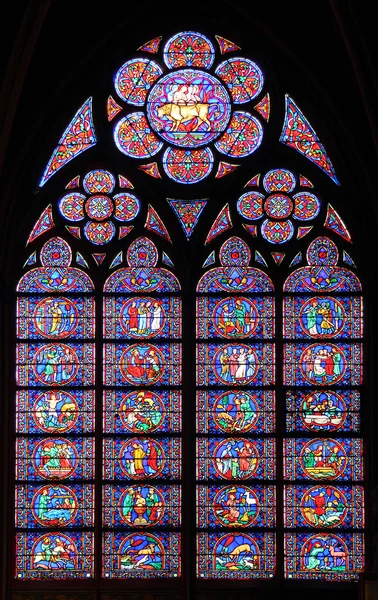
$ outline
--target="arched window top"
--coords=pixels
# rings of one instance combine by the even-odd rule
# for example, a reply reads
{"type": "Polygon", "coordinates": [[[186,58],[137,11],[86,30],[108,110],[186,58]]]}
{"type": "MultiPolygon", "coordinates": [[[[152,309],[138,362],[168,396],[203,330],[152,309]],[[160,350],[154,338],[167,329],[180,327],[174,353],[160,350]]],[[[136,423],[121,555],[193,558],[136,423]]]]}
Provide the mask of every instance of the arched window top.
{"type": "Polygon", "coordinates": [[[339,255],[336,245],[329,238],[323,237],[319,237],[310,244],[307,253],[307,259],[309,266],[299,268],[288,277],[284,285],[284,291],[288,292],[327,291],[354,292],[361,291],[361,283],[355,274],[348,269],[337,266],[339,255]]]}

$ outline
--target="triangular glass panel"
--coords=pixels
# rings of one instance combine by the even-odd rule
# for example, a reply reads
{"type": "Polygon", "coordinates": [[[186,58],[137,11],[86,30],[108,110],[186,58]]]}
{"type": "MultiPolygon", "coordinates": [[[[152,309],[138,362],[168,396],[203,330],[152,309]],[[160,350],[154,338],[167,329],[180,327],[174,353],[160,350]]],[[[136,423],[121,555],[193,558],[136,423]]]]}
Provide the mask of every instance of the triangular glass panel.
{"type": "Polygon", "coordinates": [[[202,266],[202,268],[205,268],[215,263],[215,251],[213,250],[204,262],[202,266]]]}
{"type": "Polygon", "coordinates": [[[162,260],[163,264],[165,264],[171,267],[174,267],[174,264],[168,255],[163,251],[162,254],[162,260]]]}
{"type": "Polygon", "coordinates": [[[255,237],[257,237],[257,226],[253,225],[243,224],[243,226],[247,232],[251,235],[255,237]]]}
{"type": "Polygon", "coordinates": [[[265,260],[259,251],[255,250],[255,261],[258,263],[263,265],[267,267],[268,266],[265,260]]]}
{"type": "Polygon", "coordinates": [[[300,252],[298,252],[291,262],[289,266],[290,267],[292,267],[296,265],[301,263],[302,261],[302,253],[300,252]]]}
{"type": "Polygon", "coordinates": [[[215,38],[216,38],[219,45],[220,50],[221,54],[224,54],[228,52],[240,50],[240,47],[223,37],[216,35],[215,34],[215,38]]]}
{"type": "Polygon", "coordinates": [[[135,226],[120,226],[119,230],[119,234],[118,239],[122,239],[128,235],[133,228],[135,226]]]}
{"type": "Polygon", "coordinates": [[[92,254],[92,258],[93,257],[95,261],[98,266],[101,265],[105,258],[106,257],[106,253],[96,253],[92,254]]]}
{"type": "Polygon", "coordinates": [[[111,95],[108,97],[107,104],[107,117],[109,122],[113,120],[117,114],[118,114],[122,111],[122,107],[115,101],[111,95]]]}
{"type": "Polygon", "coordinates": [[[65,187],[65,189],[73,189],[77,187],[79,187],[80,181],[80,175],[78,175],[72,179],[65,187]]]}
{"type": "Polygon", "coordinates": [[[326,220],[325,218],[324,226],[333,231],[347,241],[351,243],[351,237],[345,225],[339,215],[332,206],[328,203],[327,211],[326,220]]]}
{"type": "Polygon", "coordinates": [[[252,187],[259,186],[259,183],[261,175],[260,173],[254,176],[246,183],[244,187],[252,187]]]}
{"type": "Polygon", "coordinates": [[[119,185],[122,188],[134,189],[134,187],[130,181],[125,177],[121,175],[118,175],[119,185]]]}
{"type": "Polygon", "coordinates": [[[343,251],[343,261],[346,265],[347,264],[352,267],[356,268],[356,265],[353,260],[350,256],[346,251],[343,251]]]}
{"type": "Polygon", "coordinates": [[[162,39],[162,35],[153,39],[139,47],[138,50],[142,51],[156,54],[158,50],[160,43],[162,39]]]}
{"type": "Polygon", "coordinates": [[[297,238],[298,240],[302,238],[310,232],[313,228],[313,226],[308,226],[310,227],[298,227],[297,238]]]}
{"type": "Polygon", "coordinates": [[[213,240],[213,239],[233,226],[231,220],[230,212],[228,203],[222,209],[215,220],[211,228],[205,241],[205,246],[213,240]]]}
{"type": "Polygon", "coordinates": [[[302,187],[308,187],[312,188],[314,187],[310,180],[307,178],[301,175],[299,175],[299,185],[302,187]]]}
{"type": "Polygon", "coordinates": [[[35,240],[39,236],[47,231],[51,229],[55,226],[52,215],[52,206],[50,203],[43,212],[34,226],[26,244],[27,245],[35,240]]]}
{"type": "Polygon", "coordinates": [[[35,264],[37,259],[36,258],[36,251],[34,251],[25,262],[23,266],[24,267],[29,266],[35,264]]]}
{"type": "Polygon", "coordinates": [[[275,252],[271,252],[271,254],[275,263],[279,266],[282,262],[285,256],[285,253],[275,252]]]}
{"type": "Polygon", "coordinates": [[[109,269],[111,269],[122,264],[123,258],[123,251],[120,251],[115,257],[109,267],[109,269]]]}
{"type": "Polygon", "coordinates": [[[89,267],[86,261],[80,252],[77,252],[76,255],[76,263],[81,266],[85,268],[89,268],[89,267]]]}
{"type": "Polygon", "coordinates": [[[180,223],[188,240],[189,239],[207,202],[207,199],[187,201],[183,200],[177,200],[166,198],[169,204],[175,213],[180,222],[180,223]]]}
{"type": "Polygon", "coordinates": [[[161,176],[156,162],[155,162],[144,165],[139,165],[139,169],[141,170],[152,177],[161,179],[161,176]]]}
{"type": "Polygon", "coordinates": [[[148,212],[146,222],[144,226],[146,229],[154,232],[167,240],[171,243],[171,239],[167,230],[161,219],[153,207],[149,203],[148,208],[148,212]]]}
{"type": "Polygon", "coordinates": [[[270,97],[269,93],[264,96],[264,97],[258,104],[254,106],[254,108],[267,122],[269,121],[270,113],[270,97]]]}
{"type": "Polygon", "coordinates": [[[79,239],[81,239],[81,232],[79,227],[71,226],[65,226],[68,232],[75,237],[79,239]]]}
{"type": "Polygon", "coordinates": [[[219,179],[229,174],[237,169],[240,165],[231,164],[226,162],[220,161],[217,172],[215,176],[215,178],[219,179]]]}

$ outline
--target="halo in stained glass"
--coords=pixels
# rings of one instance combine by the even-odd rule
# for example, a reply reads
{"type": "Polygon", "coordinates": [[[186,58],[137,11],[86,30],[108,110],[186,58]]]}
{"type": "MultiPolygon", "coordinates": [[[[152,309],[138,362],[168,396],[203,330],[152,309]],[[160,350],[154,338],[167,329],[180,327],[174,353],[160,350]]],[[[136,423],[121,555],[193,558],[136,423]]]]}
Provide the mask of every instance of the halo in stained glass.
{"type": "Polygon", "coordinates": [[[164,170],[170,178],[179,183],[192,184],[200,181],[207,177],[213,168],[214,158],[210,148],[191,150],[185,150],[177,148],[172,148],[168,147],[164,154],[162,159],[164,170]]]}
{"type": "Polygon", "coordinates": [[[139,106],[143,106],[151,86],[163,73],[161,67],[156,63],[150,59],[138,58],[127,61],[118,71],[115,77],[114,82],[115,89],[119,97],[128,103],[139,106]]]}
{"type": "Polygon", "coordinates": [[[212,44],[209,39],[202,34],[194,32],[182,32],[169,39],[164,48],[164,61],[169,68],[190,67],[202,68],[209,69],[213,63],[215,52],[212,44]]]}
{"type": "Polygon", "coordinates": [[[293,235],[294,231],[294,227],[290,221],[279,222],[266,219],[262,224],[261,229],[262,236],[270,243],[279,244],[284,243],[291,239],[293,235]]]}
{"type": "Polygon", "coordinates": [[[102,221],[110,217],[113,211],[113,203],[111,199],[107,196],[98,194],[90,197],[85,204],[85,209],[88,216],[92,219],[98,221],[102,221]]]}
{"type": "Polygon", "coordinates": [[[338,261],[339,255],[337,247],[335,243],[326,237],[318,237],[309,245],[306,256],[309,265],[336,265],[338,261]]]}
{"type": "Polygon", "coordinates": [[[219,255],[222,266],[248,266],[250,262],[251,258],[251,253],[248,244],[238,237],[234,236],[222,244],[219,255]]]}
{"type": "Polygon", "coordinates": [[[155,267],[157,263],[158,259],[158,253],[157,249],[155,245],[152,241],[145,237],[140,237],[132,242],[129,247],[127,253],[127,261],[130,267],[143,267],[141,266],[155,267]]]}
{"type": "Polygon", "coordinates": [[[47,297],[37,303],[32,315],[32,319],[36,330],[41,336],[49,338],[63,338],[72,336],[75,332],[78,325],[79,315],[74,301],[65,297],[47,297]]]}
{"type": "Polygon", "coordinates": [[[296,219],[305,221],[310,220],[316,217],[320,210],[320,202],[318,198],[313,194],[309,192],[301,192],[293,196],[294,204],[294,210],[293,217],[296,219]]]}
{"type": "Polygon", "coordinates": [[[241,196],[238,200],[237,205],[237,209],[240,215],[249,220],[255,220],[260,218],[263,214],[263,207],[264,195],[258,192],[247,192],[241,196]]]}
{"type": "Polygon", "coordinates": [[[155,155],[162,147],[163,143],[159,141],[151,130],[151,129],[143,112],[136,112],[128,115],[119,121],[114,130],[114,139],[117,147],[124,155],[134,158],[146,158],[155,155]]]}
{"type": "Polygon", "coordinates": [[[206,144],[217,138],[226,128],[229,122],[231,111],[230,99],[226,88],[213,76],[205,72],[188,69],[182,69],[166,75],[153,86],[149,95],[147,105],[147,116],[153,130],[166,141],[177,146],[191,148],[206,144]]]}
{"type": "Polygon", "coordinates": [[[123,222],[132,220],[137,216],[140,210],[140,202],[138,198],[132,194],[128,193],[121,193],[113,197],[115,204],[115,208],[114,217],[118,220],[123,222]]]}
{"type": "Polygon", "coordinates": [[[220,139],[214,144],[219,152],[232,157],[238,158],[247,156],[255,152],[262,142],[263,136],[263,129],[259,121],[253,116],[245,112],[234,112],[232,116],[231,121],[226,131],[220,139]]]}
{"type": "Polygon", "coordinates": [[[237,104],[245,103],[255,98],[261,91],[263,86],[264,80],[263,74],[261,70],[255,63],[248,59],[236,57],[234,57],[225,61],[218,66],[215,73],[227,86],[230,91],[233,101],[237,104]]]}
{"type": "Polygon", "coordinates": [[[163,518],[166,506],[163,496],[157,488],[153,486],[147,485],[141,486],[135,485],[133,486],[128,486],[122,494],[120,498],[118,507],[122,520],[128,525],[132,527],[137,527],[156,526],[163,518]],[[157,505],[160,510],[154,509],[157,505]],[[151,495],[153,504],[151,507],[151,495]]]}
{"type": "Polygon", "coordinates": [[[285,169],[273,169],[266,173],[263,179],[263,185],[266,191],[271,192],[277,191],[287,193],[291,192],[294,188],[296,184],[296,180],[293,173],[285,169]]]}
{"type": "Polygon", "coordinates": [[[66,241],[58,237],[56,237],[49,240],[44,245],[41,250],[40,259],[43,266],[68,266],[71,264],[72,256],[71,250],[69,245],[66,241]]]}
{"type": "Polygon", "coordinates": [[[288,217],[291,213],[293,209],[293,203],[291,199],[287,196],[283,194],[272,194],[266,199],[264,207],[266,213],[268,217],[275,219],[284,219],[288,217]]]}
{"type": "Polygon", "coordinates": [[[84,227],[84,234],[87,239],[92,243],[98,245],[103,245],[111,241],[115,234],[115,227],[112,222],[108,221],[101,222],[89,221],[84,227]]]}
{"type": "Polygon", "coordinates": [[[88,173],[85,177],[83,181],[83,186],[85,191],[90,194],[102,193],[104,194],[111,193],[115,186],[115,178],[109,171],[97,169],[88,173]]]}
{"type": "Polygon", "coordinates": [[[74,192],[76,193],[70,193],[64,196],[59,202],[59,209],[61,213],[67,220],[72,221],[81,221],[84,217],[84,203],[86,198],[84,195],[74,192]]]}

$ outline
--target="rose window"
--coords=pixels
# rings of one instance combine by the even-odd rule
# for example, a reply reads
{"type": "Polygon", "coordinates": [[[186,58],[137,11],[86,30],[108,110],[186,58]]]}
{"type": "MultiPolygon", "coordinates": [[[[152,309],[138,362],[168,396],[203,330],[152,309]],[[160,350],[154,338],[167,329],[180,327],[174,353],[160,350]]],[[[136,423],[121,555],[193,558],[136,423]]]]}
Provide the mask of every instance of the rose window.
{"type": "MultiPolygon", "coordinates": [[[[296,222],[306,223],[312,221],[319,213],[321,205],[317,196],[306,189],[292,195],[291,193],[297,185],[297,179],[293,173],[284,169],[274,169],[265,174],[263,181],[264,193],[257,191],[250,191],[243,194],[237,201],[237,209],[240,215],[249,221],[259,221],[261,235],[269,242],[275,244],[281,244],[290,240],[294,235],[296,222]],[[289,218],[295,219],[293,223],[289,218]]],[[[298,226],[297,237],[301,237],[312,228],[298,226]]]]}
{"type": "Polygon", "coordinates": [[[163,51],[164,68],[154,60],[141,57],[127,61],[117,72],[114,82],[116,93],[127,104],[141,108],[129,113],[118,121],[114,129],[114,139],[117,147],[126,156],[138,159],[149,159],[163,150],[162,162],[165,173],[176,182],[190,184],[200,182],[213,171],[216,161],[211,144],[221,154],[238,160],[256,151],[263,139],[263,128],[258,117],[246,110],[235,110],[235,105],[247,104],[259,96],[264,84],[264,77],[260,68],[249,59],[234,57],[220,63],[213,68],[217,56],[213,43],[200,33],[185,32],[173,36],[166,44],[163,51]]]}

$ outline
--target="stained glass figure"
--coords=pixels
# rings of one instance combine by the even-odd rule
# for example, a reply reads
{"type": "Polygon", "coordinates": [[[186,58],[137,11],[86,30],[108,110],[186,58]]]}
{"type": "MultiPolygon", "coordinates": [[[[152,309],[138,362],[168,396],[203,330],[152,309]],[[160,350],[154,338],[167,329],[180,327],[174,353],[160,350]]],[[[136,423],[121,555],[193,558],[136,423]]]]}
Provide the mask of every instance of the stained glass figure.
{"type": "Polygon", "coordinates": [[[229,229],[233,227],[231,220],[230,211],[227,203],[220,212],[214,222],[209,232],[205,241],[205,245],[211,242],[214,238],[223,233],[229,229]]]}
{"type": "Polygon", "coordinates": [[[233,51],[240,50],[240,47],[223,37],[216,35],[215,36],[215,37],[219,45],[219,47],[221,54],[225,54],[225,53],[233,51]]]}
{"type": "Polygon", "coordinates": [[[120,226],[119,228],[119,232],[118,239],[122,239],[128,235],[131,231],[133,228],[133,226],[120,226]]]}
{"type": "Polygon", "coordinates": [[[153,39],[139,47],[138,50],[155,54],[158,52],[159,47],[162,37],[163,36],[160,36],[153,39]]]}
{"type": "Polygon", "coordinates": [[[75,177],[64,187],[67,189],[72,189],[80,186],[80,177],[79,175],[75,177]]]}
{"type": "Polygon", "coordinates": [[[67,226],[65,226],[68,232],[76,238],[79,239],[81,239],[81,231],[79,227],[67,226]]]}
{"type": "Polygon", "coordinates": [[[153,83],[161,76],[163,72],[160,66],[150,59],[138,58],[128,61],[120,68],[115,77],[114,82],[115,90],[120,98],[130,104],[138,106],[143,106],[145,102],[150,89],[153,83]]]}
{"type": "Polygon", "coordinates": [[[92,110],[92,99],[90,96],[75,115],[67,128],[64,132],[48,163],[38,187],[41,187],[60,169],[77,156],[97,143],[93,121],[92,110]]]}
{"type": "MultiPolygon", "coordinates": [[[[190,69],[182,69],[164,76],[152,87],[147,104],[147,114],[153,130],[166,141],[180,147],[189,148],[196,148],[215,140],[228,126],[231,114],[231,105],[227,91],[217,78],[207,72],[190,69]]],[[[244,123],[239,125],[240,131],[248,126],[244,123]]],[[[236,122],[232,129],[236,131],[237,125],[236,122]]],[[[256,135],[251,131],[251,136],[256,135]]]]}
{"type": "Polygon", "coordinates": [[[280,138],[280,142],[293,148],[319,167],[339,186],[339,183],[332,164],[323,146],[314,130],[300,109],[287,94],[284,99],[286,103],[284,124],[280,138]]]}
{"type": "Polygon", "coordinates": [[[270,113],[270,95],[268,92],[259,103],[254,106],[254,108],[267,122],[269,121],[270,113]]]}
{"type": "Polygon", "coordinates": [[[290,389],[287,392],[287,414],[286,425],[288,431],[323,432],[343,431],[360,432],[360,392],[353,390],[321,390],[317,389],[310,392],[300,391],[294,391],[290,389]]]}
{"type": "Polygon", "coordinates": [[[265,260],[262,255],[259,251],[255,250],[255,261],[260,264],[267,267],[268,266],[265,260]]]}
{"type": "Polygon", "coordinates": [[[169,68],[190,67],[202,68],[206,69],[210,68],[214,60],[214,49],[212,44],[209,39],[202,34],[194,32],[184,32],[176,35],[169,39],[164,48],[164,61],[169,68]]]}
{"type": "Polygon", "coordinates": [[[76,192],[72,192],[62,197],[58,205],[61,213],[63,217],[70,221],[78,222],[84,219],[84,205],[86,198],[83,194],[76,192]]]}
{"type": "Polygon", "coordinates": [[[166,526],[179,527],[181,510],[180,487],[176,485],[141,485],[120,486],[105,485],[103,491],[103,521],[106,526],[127,526],[132,528],[166,526]]]}
{"type": "Polygon", "coordinates": [[[189,150],[168,147],[163,156],[162,161],[164,170],[170,178],[179,183],[191,184],[199,182],[209,175],[213,168],[214,158],[212,153],[209,148],[189,150]]]}
{"type": "Polygon", "coordinates": [[[259,186],[259,185],[261,174],[257,174],[251,178],[245,185],[244,187],[252,187],[259,186]]]}
{"type": "Polygon", "coordinates": [[[36,263],[37,261],[36,255],[36,251],[34,251],[28,258],[25,262],[23,266],[24,267],[32,265],[36,263]]]}
{"type": "Polygon", "coordinates": [[[292,267],[296,265],[301,263],[302,261],[302,253],[300,252],[298,252],[292,260],[289,266],[290,267],[292,267]]]}
{"type": "Polygon", "coordinates": [[[217,172],[215,176],[216,180],[217,179],[221,178],[229,174],[238,168],[241,165],[238,165],[227,163],[223,161],[220,161],[217,172]]]}
{"type": "Polygon", "coordinates": [[[247,156],[255,152],[262,142],[263,136],[263,129],[259,121],[254,117],[248,113],[239,111],[240,112],[234,112],[226,131],[215,145],[218,151],[231,157],[238,158],[247,156]]]}
{"type": "Polygon", "coordinates": [[[156,154],[162,148],[163,143],[159,141],[152,131],[150,126],[143,112],[136,112],[128,115],[119,121],[114,130],[114,138],[117,148],[124,154],[129,157],[136,158],[147,158],[156,154]]]}
{"type": "Polygon", "coordinates": [[[84,190],[89,194],[106,194],[110,193],[114,190],[115,182],[115,178],[109,171],[97,169],[88,173],[84,178],[83,183],[84,190]]]}
{"type": "Polygon", "coordinates": [[[120,265],[123,261],[123,251],[120,251],[114,258],[109,267],[109,269],[115,268],[115,267],[120,265]]]}
{"type": "Polygon", "coordinates": [[[213,250],[204,262],[202,266],[202,268],[205,268],[215,263],[215,251],[213,250]]]}
{"type": "Polygon", "coordinates": [[[271,254],[275,263],[279,266],[282,262],[285,256],[285,253],[273,252],[271,254]]]}
{"type": "Polygon", "coordinates": [[[207,200],[197,200],[189,201],[168,199],[167,200],[179,220],[188,240],[192,234],[197,223],[207,203],[207,200]]]}
{"type": "Polygon", "coordinates": [[[98,267],[99,266],[100,266],[104,260],[106,256],[106,253],[93,253],[92,256],[95,261],[98,267]]]}
{"type": "Polygon", "coordinates": [[[347,241],[351,243],[351,237],[345,225],[338,214],[332,206],[328,203],[327,209],[327,213],[326,218],[324,224],[325,227],[333,231],[347,241]]]}
{"type": "Polygon", "coordinates": [[[134,187],[130,181],[128,179],[121,175],[118,175],[118,179],[120,188],[123,188],[134,189],[134,187]]]}
{"type": "Polygon", "coordinates": [[[162,263],[172,267],[174,267],[174,264],[168,255],[163,251],[162,254],[162,263]]]}
{"type": "Polygon", "coordinates": [[[163,222],[159,216],[154,208],[149,204],[148,207],[148,212],[146,220],[145,225],[144,225],[147,230],[152,231],[165,239],[171,243],[172,243],[171,239],[167,230],[163,222]]]}
{"type": "Polygon", "coordinates": [[[161,177],[158,166],[156,162],[155,162],[144,165],[139,165],[139,169],[141,170],[152,177],[155,178],[161,179],[161,177]]]}
{"type": "Polygon", "coordinates": [[[109,122],[113,120],[116,116],[120,112],[122,111],[122,107],[118,105],[111,95],[108,97],[107,104],[107,117],[109,122]]]}
{"type": "Polygon", "coordinates": [[[38,237],[47,231],[55,227],[55,224],[53,220],[52,211],[52,206],[50,203],[43,212],[39,218],[37,222],[33,228],[30,234],[26,244],[27,245],[32,242],[38,237]]]}

